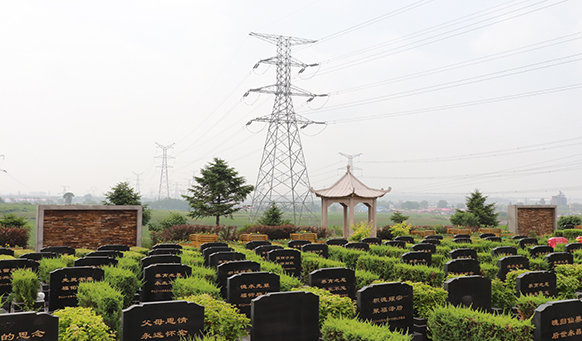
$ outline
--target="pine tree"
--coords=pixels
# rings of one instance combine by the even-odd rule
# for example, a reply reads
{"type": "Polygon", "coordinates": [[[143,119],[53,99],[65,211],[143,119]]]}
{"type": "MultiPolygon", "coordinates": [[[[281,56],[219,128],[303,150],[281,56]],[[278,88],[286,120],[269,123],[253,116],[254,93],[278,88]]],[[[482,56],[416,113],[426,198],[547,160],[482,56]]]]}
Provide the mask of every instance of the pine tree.
{"type": "Polygon", "coordinates": [[[261,225],[272,226],[279,226],[292,224],[291,223],[290,219],[284,219],[283,216],[284,214],[279,207],[276,206],[275,202],[272,202],[270,207],[266,210],[261,218],[257,220],[257,223],[261,225]]]}
{"type": "Polygon", "coordinates": [[[497,226],[499,222],[497,219],[498,213],[495,212],[495,203],[485,204],[488,197],[483,195],[477,188],[473,193],[466,197],[467,201],[466,202],[467,211],[473,214],[478,219],[481,226],[497,226]]]}

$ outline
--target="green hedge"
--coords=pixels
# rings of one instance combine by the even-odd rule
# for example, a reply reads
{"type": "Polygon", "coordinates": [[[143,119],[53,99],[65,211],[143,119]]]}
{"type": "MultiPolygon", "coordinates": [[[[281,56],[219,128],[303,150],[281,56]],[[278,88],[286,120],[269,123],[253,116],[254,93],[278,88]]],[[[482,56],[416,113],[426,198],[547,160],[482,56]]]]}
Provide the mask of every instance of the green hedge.
{"type": "Polygon", "coordinates": [[[408,281],[404,283],[411,285],[413,288],[413,302],[414,316],[424,318],[428,318],[430,313],[436,308],[445,305],[448,296],[448,292],[442,288],[433,287],[425,283],[408,281]]]}
{"type": "Polygon", "coordinates": [[[391,278],[395,265],[400,263],[399,259],[393,258],[383,257],[372,255],[363,255],[358,258],[356,265],[356,269],[369,271],[379,276],[384,279],[388,279],[391,278]]]}
{"type": "Polygon", "coordinates": [[[207,294],[211,296],[215,299],[219,300],[221,299],[220,290],[217,286],[200,277],[189,276],[187,277],[183,277],[177,278],[173,281],[172,286],[172,292],[174,297],[183,297],[195,295],[207,294]]]}
{"type": "Polygon", "coordinates": [[[561,231],[563,236],[569,240],[575,240],[577,236],[582,236],[582,229],[566,229],[561,231]]]}
{"type": "Polygon", "coordinates": [[[362,322],[357,320],[346,318],[329,318],[324,323],[322,329],[323,341],[380,341],[410,341],[413,337],[395,332],[391,332],[388,327],[384,326],[373,325],[368,322],[362,322]]]}
{"type": "Polygon", "coordinates": [[[41,281],[47,284],[49,283],[50,276],[50,272],[62,268],[67,267],[67,261],[59,257],[57,258],[42,258],[40,262],[39,271],[39,277],[41,281]]]}
{"type": "Polygon", "coordinates": [[[102,268],[104,271],[104,276],[103,280],[111,285],[115,289],[119,291],[123,296],[123,307],[126,308],[132,304],[135,294],[142,284],[142,281],[138,279],[135,273],[128,269],[117,267],[106,266],[102,268]]]}
{"type": "Polygon", "coordinates": [[[385,257],[396,258],[400,259],[401,255],[409,251],[410,250],[387,245],[371,245],[370,247],[369,254],[377,256],[385,257]]]}
{"type": "Polygon", "coordinates": [[[78,287],[77,298],[79,307],[91,308],[99,315],[103,318],[104,323],[114,332],[119,335],[121,325],[120,322],[123,305],[123,297],[121,292],[111,287],[109,283],[102,281],[96,282],[81,282],[78,287]]]}
{"type": "Polygon", "coordinates": [[[519,316],[520,320],[529,320],[534,314],[536,308],[542,304],[552,301],[559,300],[555,297],[546,297],[542,295],[535,296],[533,295],[523,295],[518,298],[517,297],[516,306],[519,316]]]}
{"type": "Polygon", "coordinates": [[[346,267],[346,265],[342,262],[337,261],[323,258],[313,253],[302,253],[302,267],[303,277],[305,281],[308,281],[308,275],[313,271],[323,268],[346,267]]]}
{"type": "Polygon", "coordinates": [[[339,318],[341,317],[352,318],[356,311],[354,303],[349,297],[341,297],[328,291],[327,290],[315,287],[304,286],[304,287],[292,289],[292,291],[305,291],[313,293],[319,296],[319,324],[320,328],[328,318],[339,318]]]}
{"type": "Polygon", "coordinates": [[[422,282],[435,287],[441,287],[445,278],[445,274],[443,270],[430,267],[423,265],[415,265],[405,264],[399,263],[401,264],[395,264],[394,269],[392,276],[389,280],[408,281],[418,282],[422,282]]]}
{"type": "Polygon", "coordinates": [[[368,253],[364,251],[355,250],[351,249],[347,249],[341,246],[329,246],[328,250],[329,258],[338,261],[345,263],[348,268],[355,270],[358,258],[368,253]]]}
{"type": "Polygon", "coordinates": [[[369,271],[357,269],[355,270],[356,286],[356,290],[358,290],[373,283],[375,281],[380,279],[380,276],[376,274],[369,271]]]}
{"type": "Polygon", "coordinates": [[[90,341],[94,340],[105,341],[115,341],[116,339],[115,334],[109,331],[107,326],[103,321],[102,317],[97,315],[91,308],[75,307],[67,307],[60,310],[56,310],[53,314],[59,317],[58,321],[59,329],[58,338],[59,336],[59,341],[90,341]]]}

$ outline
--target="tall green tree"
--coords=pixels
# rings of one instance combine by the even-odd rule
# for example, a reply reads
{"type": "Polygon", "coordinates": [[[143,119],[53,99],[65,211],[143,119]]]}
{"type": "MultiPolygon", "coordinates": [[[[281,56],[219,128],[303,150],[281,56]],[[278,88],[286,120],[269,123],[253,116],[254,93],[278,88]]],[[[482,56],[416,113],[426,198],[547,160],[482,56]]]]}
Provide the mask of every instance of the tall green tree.
{"type": "Polygon", "coordinates": [[[238,176],[238,172],[233,168],[229,167],[225,161],[215,157],[212,161],[200,170],[201,176],[194,177],[195,183],[192,187],[188,189],[191,195],[182,195],[190,205],[191,210],[189,215],[195,219],[212,216],[216,218],[216,226],[220,225],[220,217],[228,217],[232,218],[232,214],[242,209],[240,205],[253,190],[255,186],[249,185],[245,185],[246,180],[243,176],[238,176]]]}
{"type": "Polygon", "coordinates": [[[466,202],[467,212],[471,213],[478,219],[480,226],[497,226],[499,222],[497,219],[498,213],[495,212],[495,203],[485,204],[488,197],[483,195],[477,188],[473,193],[466,197],[466,202]]]}
{"type": "Polygon", "coordinates": [[[278,207],[277,207],[275,202],[272,202],[270,207],[265,211],[262,217],[257,220],[257,224],[269,226],[275,226],[290,225],[292,220],[283,218],[284,212],[278,207]]]}
{"type": "Polygon", "coordinates": [[[120,182],[115,186],[111,188],[111,191],[105,193],[105,200],[101,202],[104,205],[137,205],[142,206],[142,225],[144,226],[148,223],[151,218],[151,211],[147,205],[142,205],[141,200],[141,196],[130,186],[129,182],[120,182]]]}
{"type": "Polygon", "coordinates": [[[397,224],[403,223],[405,221],[409,219],[409,216],[406,216],[401,213],[402,212],[396,211],[390,216],[390,220],[397,224]]]}
{"type": "Polygon", "coordinates": [[[63,196],[66,205],[70,205],[72,204],[72,200],[75,195],[71,192],[66,192],[63,196]]]}

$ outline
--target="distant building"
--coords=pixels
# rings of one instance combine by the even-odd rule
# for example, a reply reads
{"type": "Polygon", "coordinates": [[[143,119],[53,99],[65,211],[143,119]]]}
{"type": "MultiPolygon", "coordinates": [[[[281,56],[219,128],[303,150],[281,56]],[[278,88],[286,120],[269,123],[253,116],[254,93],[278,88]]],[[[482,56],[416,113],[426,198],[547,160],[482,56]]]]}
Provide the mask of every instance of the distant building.
{"type": "Polygon", "coordinates": [[[567,200],[564,194],[560,191],[558,195],[556,196],[552,196],[551,204],[553,205],[560,206],[567,206],[567,200]]]}

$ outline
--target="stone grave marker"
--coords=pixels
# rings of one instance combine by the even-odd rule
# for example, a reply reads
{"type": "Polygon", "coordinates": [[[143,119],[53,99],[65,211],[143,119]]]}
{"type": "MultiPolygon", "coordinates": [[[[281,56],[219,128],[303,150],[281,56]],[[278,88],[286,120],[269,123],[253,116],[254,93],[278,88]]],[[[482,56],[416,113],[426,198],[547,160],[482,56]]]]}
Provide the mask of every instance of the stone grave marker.
{"type": "Polygon", "coordinates": [[[430,266],[432,263],[432,254],[427,252],[415,251],[412,251],[402,254],[401,258],[401,262],[406,264],[417,265],[423,265],[430,266]]]}
{"type": "Polygon", "coordinates": [[[455,259],[446,262],[444,267],[445,275],[453,274],[456,275],[466,275],[470,276],[477,275],[481,275],[480,263],[477,259],[467,258],[463,259],[459,258],[455,259]]]}
{"type": "Polygon", "coordinates": [[[158,249],[153,249],[148,252],[148,255],[152,255],[169,254],[173,254],[178,255],[182,254],[182,250],[181,249],[169,248],[156,248],[158,249]]]}
{"type": "Polygon", "coordinates": [[[411,236],[397,236],[392,240],[403,241],[410,244],[414,244],[415,242],[413,237],[411,236]]]}
{"type": "Polygon", "coordinates": [[[8,248],[0,247],[0,255],[5,255],[14,256],[14,252],[13,250],[8,248]]]}
{"type": "Polygon", "coordinates": [[[115,266],[117,265],[118,261],[116,259],[108,257],[84,257],[82,258],[76,259],[74,262],[74,267],[87,266],[93,266],[99,268],[110,265],[115,266]]]}
{"type": "Polygon", "coordinates": [[[397,240],[393,240],[391,241],[387,241],[382,244],[384,245],[391,246],[400,248],[404,249],[406,247],[406,243],[405,241],[397,240]]]}
{"type": "Polygon", "coordinates": [[[426,243],[432,244],[436,246],[441,245],[441,241],[438,239],[432,239],[424,238],[419,244],[426,243]]]}
{"type": "Polygon", "coordinates": [[[519,243],[518,244],[521,249],[525,249],[530,247],[538,245],[538,242],[536,238],[531,238],[527,237],[529,238],[523,238],[519,239],[519,243]]]}
{"type": "Polygon", "coordinates": [[[39,261],[43,258],[54,258],[58,256],[56,253],[50,252],[34,252],[32,253],[27,253],[20,256],[19,258],[24,258],[39,261]]]}
{"type": "Polygon", "coordinates": [[[455,234],[453,237],[453,239],[471,239],[471,235],[469,234],[455,234]]]}
{"type": "Polygon", "coordinates": [[[472,240],[469,238],[455,238],[451,241],[458,244],[465,243],[472,244],[472,240]]]}
{"type": "Polygon", "coordinates": [[[557,296],[557,280],[555,272],[545,271],[532,271],[521,274],[516,277],[516,294],[518,297],[522,295],[532,295],[557,296]]]}
{"type": "Polygon", "coordinates": [[[342,297],[349,297],[354,300],[356,296],[356,288],[355,271],[351,269],[340,267],[334,268],[324,268],[312,271],[308,277],[308,285],[311,286],[325,289],[342,297]]]}
{"type": "Polygon", "coordinates": [[[434,254],[436,251],[436,245],[428,243],[421,243],[413,245],[412,244],[411,251],[427,252],[431,254],[434,254]]]}
{"type": "Polygon", "coordinates": [[[188,302],[180,300],[173,300],[171,301],[147,302],[132,306],[123,310],[121,323],[122,327],[122,341],[144,340],[151,339],[161,339],[171,341],[179,341],[187,337],[192,337],[197,335],[201,335],[204,327],[204,307],[193,302],[188,302]]]}
{"type": "Polygon", "coordinates": [[[506,256],[499,259],[497,265],[499,269],[497,276],[501,280],[505,281],[507,273],[514,270],[520,270],[529,269],[529,261],[527,257],[519,255],[513,255],[511,256],[506,256]]]}
{"type": "Polygon", "coordinates": [[[242,253],[238,252],[226,252],[221,251],[211,254],[208,258],[208,266],[214,268],[221,264],[229,262],[234,261],[246,260],[246,255],[242,253]]]}
{"type": "Polygon", "coordinates": [[[413,321],[413,291],[412,286],[404,283],[394,282],[392,283],[386,283],[374,284],[365,287],[357,291],[357,312],[360,319],[369,321],[373,324],[388,324],[391,330],[400,330],[412,332],[413,321]]]}
{"type": "Polygon", "coordinates": [[[180,264],[181,262],[181,257],[180,257],[176,255],[155,255],[153,256],[147,256],[141,259],[140,263],[142,269],[150,265],[154,264],[175,263],[180,264]]]}
{"type": "Polygon", "coordinates": [[[448,293],[447,301],[456,306],[461,306],[470,307],[475,310],[478,309],[482,309],[488,312],[491,311],[491,280],[482,276],[477,275],[475,276],[467,276],[457,277],[447,280],[444,284],[444,288],[448,293]]]}
{"type": "Polygon", "coordinates": [[[304,245],[311,244],[311,242],[307,240],[292,240],[290,241],[289,241],[287,246],[294,249],[299,250],[301,250],[301,247],[304,245]]]}
{"type": "Polygon", "coordinates": [[[365,243],[357,242],[352,242],[344,245],[344,248],[349,249],[357,250],[362,251],[369,251],[369,245],[365,243]]]}
{"type": "Polygon", "coordinates": [[[573,341],[582,339],[582,301],[575,299],[570,300],[554,301],[543,304],[536,308],[532,321],[534,328],[534,341],[559,340],[569,340],[573,341]]]}
{"type": "Polygon", "coordinates": [[[512,236],[511,239],[514,240],[519,240],[524,238],[528,238],[528,236],[520,235],[514,235],[516,236],[512,236]]]}
{"type": "Polygon", "coordinates": [[[330,239],[326,240],[325,244],[328,245],[342,246],[348,243],[348,240],[341,238],[336,238],[334,239],[330,239]]]}
{"type": "Polygon", "coordinates": [[[565,252],[569,252],[572,253],[578,250],[582,249],[582,243],[577,243],[578,242],[574,243],[570,243],[565,246],[565,252]]]}
{"type": "Polygon", "coordinates": [[[223,246],[215,246],[217,247],[212,247],[206,248],[201,252],[204,259],[204,265],[207,266],[208,266],[208,258],[210,254],[221,251],[227,251],[232,252],[235,250],[231,248],[223,246]]]}
{"type": "Polygon", "coordinates": [[[144,281],[142,293],[142,301],[146,302],[159,301],[169,301],[173,299],[172,288],[172,281],[177,278],[190,276],[192,272],[191,268],[189,266],[181,264],[155,264],[147,266],[143,270],[144,276],[144,281]]]}
{"type": "Polygon", "coordinates": [[[221,246],[228,247],[228,244],[223,242],[208,242],[200,245],[200,250],[201,252],[205,249],[209,247],[214,247],[221,246]]]}
{"type": "Polygon", "coordinates": [[[251,317],[251,301],[253,299],[271,292],[280,292],[280,280],[279,275],[268,272],[251,272],[249,273],[241,273],[230,276],[227,280],[227,292],[226,301],[236,307],[249,318],[251,317]]]}
{"type": "Polygon", "coordinates": [[[570,264],[574,264],[573,254],[568,252],[554,252],[545,256],[544,260],[549,264],[550,269],[555,269],[553,268],[557,265],[570,264]]]}
{"type": "Polygon", "coordinates": [[[428,239],[437,239],[442,240],[443,238],[443,236],[441,235],[428,235],[423,238],[428,239]]]}
{"type": "Polygon", "coordinates": [[[260,256],[264,259],[267,259],[267,256],[268,252],[274,250],[279,249],[283,249],[283,247],[279,245],[260,245],[262,246],[257,246],[254,250],[255,254],[259,255],[260,256]]]}
{"type": "Polygon", "coordinates": [[[35,271],[38,271],[39,263],[33,260],[24,258],[19,258],[15,259],[8,259],[0,260],[0,295],[7,294],[12,291],[12,284],[11,275],[14,270],[21,268],[29,268],[35,271]]]}
{"type": "Polygon", "coordinates": [[[316,243],[314,244],[307,244],[302,246],[301,249],[302,252],[306,252],[315,253],[322,257],[327,259],[329,255],[328,252],[328,245],[324,244],[316,243]]]}
{"type": "Polygon", "coordinates": [[[173,243],[158,243],[152,247],[152,249],[163,248],[175,248],[180,249],[184,248],[181,245],[173,243]]]}
{"type": "Polygon", "coordinates": [[[493,233],[482,233],[478,236],[480,237],[478,238],[485,239],[488,237],[495,237],[497,236],[493,233]]]}
{"type": "Polygon", "coordinates": [[[553,252],[554,252],[554,250],[551,246],[547,245],[537,245],[539,246],[534,246],[528,249],[531,258],[536,258],[540,256],[545,256],[553,252]]]}
{"type": "Polygon", "coordinates": [[[268,260],[276,263],[282,266],[283,270],[289,275],[299,278],[301,274],[302,269],[301,264],[301,252],[296,250],[288,249],[280,249],[274,250],[268,252],[267,256],[268,260]]]}
{"type": "Polygon", "coordinates": [[[369,238],[364,238],[360,240],[360,242],[365,243],[369,245],[381,245],[382,242],[380,238],[374,237],[367,237],[369,238]]]}
{"type": "Polygon", "coordinates": [[[75,255],[75,249],[71,247],[67,246],[48,246],[50,247],[45,247],[40,249],[40,252],[53,252],[58,254],[62,254],[75,255]]]}
{"type": "Polygon", "coordinates": [[[478,259],[476,250],[471,248],[459,248],[449,252],[449,257],[452,259],[473,259],[477,260],[478,259]]]}
{"type": "Polygon", "coordinates": [[[272,244],[268,241],[250,241],[245,244],[246,249],[253,250],[258,246],[265,245],[270,245],[272,244]]]}
{"type": "Polygon", "coordinates": [[[517,255],[517,250],[515,247],[509,246],[500,246],[492,249],[491,253],[493,258],[494,257],[500,256],[502,255],[506,256],[511,255],[517,255]]]}
{"type": "Polygon", "coordinates": [[[319,296],[309,292],[296,291],[290,292],[269,293],[256,298],[251,301],[251,341],[318,341],[319,337],[319,296]]]}
{"type": "Polygon", "coordinates": [[[123,252],[128,251],[130,251],[130,247],[125,245],[119,244],[110,244],[106,245],[98,246],[97,251],[110,250],[114,250],[123,252]]]}
{"type": "Polygon", "coordinates": [[[58,341],[58,317],[46,313],[26,312],[20,312],[22,313],[0,314],[0,340],[14,340],[18,341],[33,340],[58,341]]]}
{"type": "Polygon", "coordinates": [[[91,252],[86,254],[85,257],[104,257],[121,258],[123,257],[123,253],[119,251],[115,250],[103,250],[101,251],[97,251],[91,252]]]}
{"type": "Polygon", "coordinates": [[[502,242],[502,241],[501,237],[493,236],[495,237],[488,237],[483,240],[487,241],[494,242],[500,242],[498,243],[502,242]]]}
{"type": "Polygon", "coordinates": [[[256,262],[247,260],[242,260],[240,261],[234,261],[221,264],[217,267],[217,284],[221,290],[221,294],[223,298],[227,298],[227,280],[230,276],[241,273],[258,272],[260,271],[260,264],[256,262]]]}
{"type": "Polygon", "coordinates": [[[85,267],[68,267],[55,270],[50,273],[49,290],[49,311],[51,312],[69,306],[74,307],[78,305],[77,296],[77,292],[79,283],[87,281],[99,281],[103,279],[104,275],[104,270],[94,267],[87,266],[85,267]]]}

